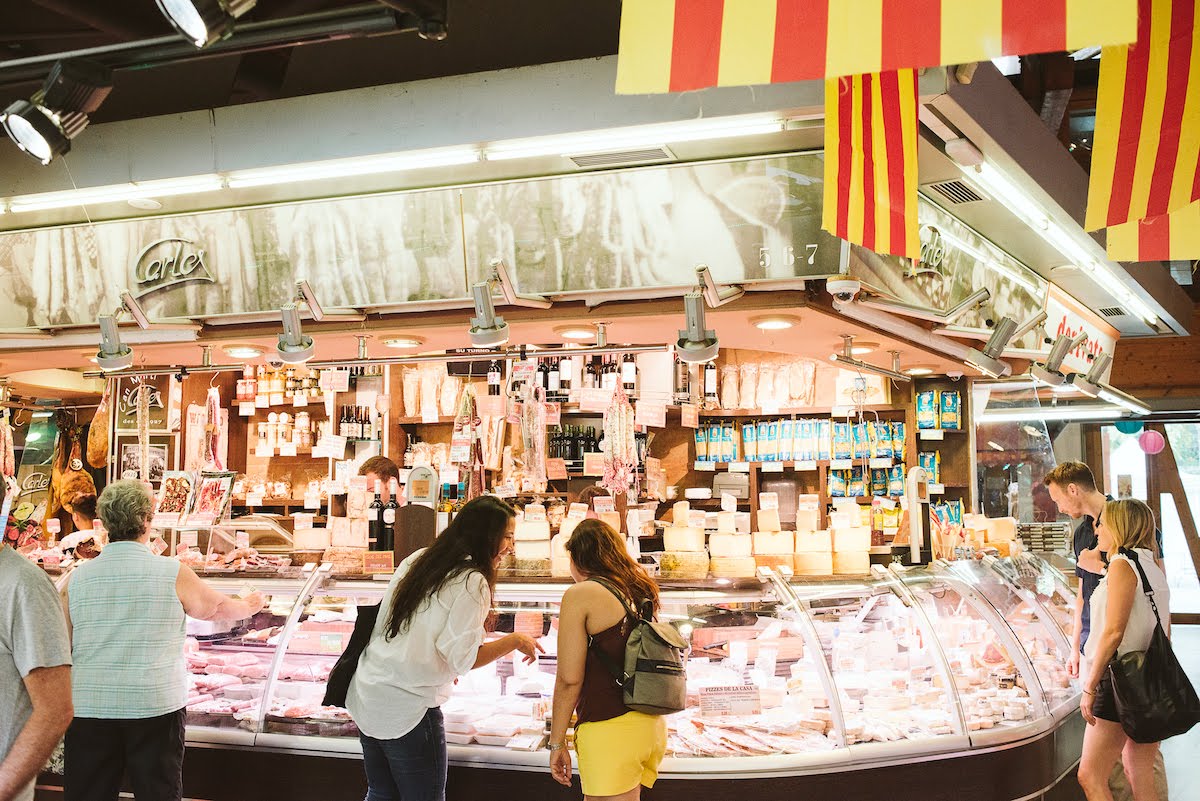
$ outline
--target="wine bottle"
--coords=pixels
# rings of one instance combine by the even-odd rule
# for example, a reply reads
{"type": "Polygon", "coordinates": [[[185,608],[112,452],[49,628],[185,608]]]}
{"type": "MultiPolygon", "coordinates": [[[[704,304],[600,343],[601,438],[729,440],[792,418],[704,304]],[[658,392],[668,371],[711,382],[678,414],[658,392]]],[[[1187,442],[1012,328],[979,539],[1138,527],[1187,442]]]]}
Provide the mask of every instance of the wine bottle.
{"type": "Polygon", "coordinates": [[[538,362],[536,386],[540,386],[544,392],[548,392],[549,386],[549,368],[545,359],[539,359],[538,362]]]}
{"type": "Polygon", "coordinates": [[[689,365],[680,359],[678,353],[674,354],[674,381],[673,394],[676,403],[686,403],[690,402],[690,376],[689,365]]]}
{"type": "Polygon", "coordinates": [[[368,550],[382,550],[381,546],[387,537],[384,530],[383,505],[381,495],[381,481],[376,479],[374,489],[374,498],[368,508],[368,550]]]}
{"type": "Polygon", "coordinates": [[[598,372],[596,362],[596,357],[588,360],[585,369],[582,379],[583,387],[589,389],[593,389],[599,386],[598,372]]]}
{"type": "Polygon", "coordinates": [[[487,377],[488,393],[489,396],[501,396],[502,372],[501,363],[497,360],[493,360],[489,365],[487,377]]]}
{"type": "Polygon", "coordinates": [[[714,402],[718,401],[717,378],[717,370],[715,362],[710,361],[704,365],[704,400],[714,402]]]}
{"type": "Polygon", "coordinates": [[[630,353],[626,353],[623,358],[620,369],[622,388],[627,395],[633,395],[636,389],[637,379],[637,364],[634,355],[630,353]]]}
{"type": "Polygon", "coordinates": [[[568,399],[572,388],[573,372],[574,368],[573,359],[570,355],[565,355],[559,361],[559,369],[560,393],[564,399],[568,399]]]}
{"type": "Polygon", "coordinates": [[[389,479],[389,497],[383,508],[384,540],[378,549],[384,551],[394,551],[395,535],[395,526],[397,517],[399,489],[396,479],[389,479]]]}
{"type": "Polygon", "coordinates": [[[548,361],[546,392],[548,399],[555,400],[560,396],[561,388],[561,381],[560,364],[558,359],[551,357],[548,361]]]}

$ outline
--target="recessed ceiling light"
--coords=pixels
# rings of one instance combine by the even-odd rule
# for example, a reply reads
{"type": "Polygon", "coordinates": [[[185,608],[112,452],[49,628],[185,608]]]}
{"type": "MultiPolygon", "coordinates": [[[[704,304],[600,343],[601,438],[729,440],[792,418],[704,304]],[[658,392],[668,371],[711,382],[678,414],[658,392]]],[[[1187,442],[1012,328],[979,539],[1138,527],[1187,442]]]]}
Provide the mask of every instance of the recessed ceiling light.
{"type": "Polygon", "coordinates": [[[133,207],[142,210],[158,210],[164,207],[162,203],[152,198],[131,198],[126,202],[133,207]]]}
{"type": "Polygon", "coordinates": [[[398,349],[416,348],[423,344],[424,340],[417,337],[407,336],[384,339],[382,342],[386,347],[398,349]]]}
{"type": "Polygon", "coordinates": [[[784,330],[791,328],[798,322],[797,318],[791,316],[779,315],[770,315],[752,318],[751,322],[758,328],[765,331],[784,330]]]}
{"type": "Polygon", "coordinates": [[[913,376],[918,376],[929,375],[933,373],[933,369],[931,367],[923,366],[915,366],[903,371],[907,374],[913,376]]]}
{"type": "Polygon", "coordinates": [[[222,349],[225,354],[231,358],[245,360],[257,358],[263,355],[264,349],[257,346],[245,344],[222,345],[222,349]]]}
{"type": "Polygon", "coordinates": [[[595,338],[596,334],[594,327],[585,325],[558,326],[554,331],[565,339],[574,340],[591,340],[595,338]]]}
{"type": "Polygon", "coordinates": [[[858,342],[852,346],[852,355],[856,356],[869,354],[875,351],[879,346],[879,344],[874,342],[858,342]]]}

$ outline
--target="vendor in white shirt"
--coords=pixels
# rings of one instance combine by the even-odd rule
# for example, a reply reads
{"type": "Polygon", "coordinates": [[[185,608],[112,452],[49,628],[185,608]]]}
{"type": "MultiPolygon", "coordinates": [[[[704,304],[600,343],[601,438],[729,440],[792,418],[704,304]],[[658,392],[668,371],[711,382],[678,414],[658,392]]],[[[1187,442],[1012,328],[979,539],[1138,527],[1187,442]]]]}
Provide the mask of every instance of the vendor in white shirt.
{"type": "Polygon", "coordinates": [[[91,559],[98,555],[104,543],[103,534],[95,530],[95,521],[97,517],[97,496],[93,493],[83,493],[75,495],[65,506],[71,513],[75,531],[62,539],[58,544],[64,552],[73,551],[76,559],[91,559]]]}
{"type": "Polygon", "coordinates": [[[530,636],[514,633],[486,642],[484,624],[490,610],[500,559],[514,548],[515,511],[501,499],[484,495],[467,503],[429,547],[415,552],[401,563],[391,581],[370,640],[361,657],[347,696],[347,706],[360,732],[368,788],[367,801],[442,801],[445,797],[447,762],[444,726],[440,707],[448,698],[455,679],[518,650],[530,664],[542,648],[530,636]]]}

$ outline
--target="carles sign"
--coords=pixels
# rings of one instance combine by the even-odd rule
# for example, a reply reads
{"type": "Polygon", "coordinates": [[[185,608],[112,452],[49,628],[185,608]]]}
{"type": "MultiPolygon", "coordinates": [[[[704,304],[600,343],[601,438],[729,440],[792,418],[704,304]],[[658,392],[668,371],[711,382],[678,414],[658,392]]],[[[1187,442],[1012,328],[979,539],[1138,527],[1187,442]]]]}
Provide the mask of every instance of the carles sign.
{"type": "Polygon", "coordinates": [[[1091,367],[1091,360],[1102,353],[1113,354],[1120,333],[1094,313],[1057,288],[1053,287],[1047,295],[1046,308],[1048,318],[1045,325],[1047,336],[1053,339],[1064,335],[1073,338],[1084,332],[1089,337],[1084,343],[1070,352],[1064,360],[1062,369],[1086,374],[1091,367]]]}
{"type": "Polygon", "coordinates": [[[189,283],[215,283],[215,279],[209,274],[205,261],[208,252],[190,240],[179,238],[167,238],[154,241],[141,250],[134,263],[134,273],[139,299],[156,292],[189,283]]]}

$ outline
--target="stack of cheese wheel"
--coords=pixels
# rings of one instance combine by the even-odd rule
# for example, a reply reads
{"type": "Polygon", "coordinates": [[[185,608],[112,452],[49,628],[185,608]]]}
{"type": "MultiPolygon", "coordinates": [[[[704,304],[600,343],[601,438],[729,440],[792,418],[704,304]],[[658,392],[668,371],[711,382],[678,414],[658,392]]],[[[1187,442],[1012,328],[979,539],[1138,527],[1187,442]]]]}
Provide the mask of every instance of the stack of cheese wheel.
{"type": "Polygon", "coordinates": [[[571,577],[570,568],[570,559],[566,548],[566,544],[574,530],[582,520],[576,517],[565,517],[558,532],[551,541],[551,561],[550,572],[553,577],[562,578],[567,578],[571,577]]]}
{"type": "Polygon", "coordinates": [[[832,537],[829,530],[797,530],[795,534],[795,552],[794,559],[796,575],[814,575],[818,576],[831,575],[833,571],[832,537]]]}
{"type": "Polygon", "coordinates": [[[546,519],[544,507],[539,504],[531,504],[526,507],[524,516],[517,521],[515,531],[515,545],[516,573],[520,576],[542,576],[549,575],[551,571],[551,548],[549,523],[546,519]]]}
{"type": "MultiPolygon", "coordinates": [[[[786,567],[790,570],[794,569],[794,560],[795,540],[793,532],[781,530],[778,508],[760,508],[757,514],[758,530],[753,533],[753,551],[756,565],[773,568],[786,567]]],[[[760,498],[775,498],[774,493],[764,493],[760,498]]]]}
{"type": "Polygon", "coordinates": [[[711,553],[710,569],[713,577],[726,578],[755,577],[756,563],[753,555],[753,538],[748,534],[744,534],[736,532],[736,515],[731,512],[720,512],[718,516],[718,531],[709,537],[709,546],[711,553]]]}
{"type": "Polygon", "coordinates": [[[705,545],[704,530],[686,525],[671,525],[664,530],[664,551],[660,560],[660,576],[665,579],[703,579],[708,575],[709,557],[705,545]]]}
{"type": "Polygon", "coordinates": [[[1011,545],[1016,535],[1016,519],[1011,517],[986,519],[987,541],[988,545],[997,549],[1000,556],[1011,556],[1011,545]]]}
{"type": "Polygon", "coordinates": [[[870,561],[871,533],[869,527],[859,526],[836,528],[832,535],[833,557],[833,573],[838,574],[865,574],[870,572],[870,561]]]}
{"type": "Polygon", "coordinates": [[[797,497],[797,508],[795,530],[811,532],[820,529],[820,496],[813,494],[802,494],[797,497]]]}

